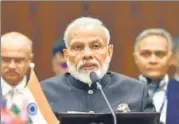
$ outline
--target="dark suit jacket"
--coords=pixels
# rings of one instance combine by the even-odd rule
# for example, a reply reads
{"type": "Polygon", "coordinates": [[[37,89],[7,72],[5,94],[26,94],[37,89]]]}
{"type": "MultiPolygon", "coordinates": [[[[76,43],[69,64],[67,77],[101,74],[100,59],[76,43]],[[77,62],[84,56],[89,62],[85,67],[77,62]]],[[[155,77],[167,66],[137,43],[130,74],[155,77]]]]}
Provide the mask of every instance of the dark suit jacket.
{"type": "MultiPolygon", "coordinates": [[[[3,97],[2,92],[1,83],[0,86],[0,106],[2,103],[3,98],[1,97],[3,97]]],[[[1,105],[1,107],[2,107],[2,106],[1,105]]]]}
{"type": "MultiPolygon", "coordinates": [[[[94,84],[90,87],[86,84],[80,81],[75,79],[71,74],[67,73],[65,74],[53,77],[44,81],[42,81],[42,87],[45,94],[52,108],[55,113],[59,113],[63,112],[72,111],[89,112],[92,111],[96,113],[103,113],[110,112],[110,111],[100,91],[96,88],[95,84],[94,84]]],[[[127,104],[132,112],[140,112],[149,111],[147,112],[155,111],[155,109],[152,103],[153,102],[149,100],[148,92],[146,84],[140,82],[132,78],[116,73],[112,72],[108,72],[101,80],[101,84],[106,95],[114,111],[115,111],[119,104],[127,104]]]]}
{"type": "Polygon", "coordinates": [[[166,121],[167,123],[165,124],[179,124],[179,82],[173,79],[174,80],[170,80],[168,85],[167,92],[168,90],[167,95],[168,102],[167,109],[167,117],[166,121]]]}

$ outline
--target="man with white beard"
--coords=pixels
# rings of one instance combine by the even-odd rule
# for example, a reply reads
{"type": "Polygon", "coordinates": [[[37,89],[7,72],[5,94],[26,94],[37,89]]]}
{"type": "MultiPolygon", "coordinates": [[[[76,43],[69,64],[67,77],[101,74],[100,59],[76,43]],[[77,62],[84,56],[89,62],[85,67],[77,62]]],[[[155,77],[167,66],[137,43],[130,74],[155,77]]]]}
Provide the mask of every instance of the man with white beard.
{"type": "Polygon", "coordinates": [[[100,79],[100,83],[104,92],[106,95],[114,111],[121,111],[120,108],[122,106],[127,106],[127,111],[138,112],[151,111],[155,111],[153,104],[149,101],[147,86],[143,83],[131,78],[118,73],[112,72],[107,72],[113,53],[113,45],[110,44],[110,34],[107,28],[103,24],[100,20],[94,18],[88,17],[82,17],[75,20],[70,24],[68,26],[64,34],[64,39],[67,49],[64,50],[64,55],[68,66],[69,72],[64,74],[53,77],[42,82],[42,87],[47,98],[52,108],[55,113],[74,112],[82,112],[105,113],[110,112],[101,93],[94,83],[93,84],[91,80],[89,74],[91,71],[95,71],[97,75],[100,79]]]}

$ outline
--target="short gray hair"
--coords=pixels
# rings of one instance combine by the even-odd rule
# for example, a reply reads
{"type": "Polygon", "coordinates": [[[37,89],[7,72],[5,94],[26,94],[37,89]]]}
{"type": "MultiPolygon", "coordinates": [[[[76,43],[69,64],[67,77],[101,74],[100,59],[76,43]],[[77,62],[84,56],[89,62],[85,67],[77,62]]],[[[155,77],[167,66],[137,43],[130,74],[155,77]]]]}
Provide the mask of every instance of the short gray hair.
{"type": "Polygon", "coordinates": [[[152,35],[156,35],[164,37],[167,41],[168,43],[168,50],[171,51],[173,50],[173,40],[171,35],[170,34],[170,33],[163,29],[159,28],[150,28],[148,29],[147,29],[141,32],[137,37],[135,42],[134,51],[137,52],[138,50],[138,46],[140,41],[146,37],[152,35]]]}
{"type": "Polygon", "coordinates": [[[13,31],[14,32],[9,32],[2,35],[1,38],[1,43],[4,42],[9,41],[13,41],[11,42],[16,41],[26,41],[28,44],[27,48],[28,48],[31,53],[32,51],[33,44],[32,41],[29,39],[31,38],[29,38],[23,34],[22,33],[13,31]]]}
{"type": "Polygon", "coordinates": [[[66,47],[68,47],[68,43],[69,43],[68,39],[69,33],[73,28],[79,26],[79,27],[82,26],[99,26],[103,27],[104,31],[105,31],[107,40],[107,44],[109,44],[110,40],[110,35],[109,31],[100,20],[95,18],[89,17],[81,17],[76,19],[70,23],[65,31],[64,35],[64,39],[66,47]]]}

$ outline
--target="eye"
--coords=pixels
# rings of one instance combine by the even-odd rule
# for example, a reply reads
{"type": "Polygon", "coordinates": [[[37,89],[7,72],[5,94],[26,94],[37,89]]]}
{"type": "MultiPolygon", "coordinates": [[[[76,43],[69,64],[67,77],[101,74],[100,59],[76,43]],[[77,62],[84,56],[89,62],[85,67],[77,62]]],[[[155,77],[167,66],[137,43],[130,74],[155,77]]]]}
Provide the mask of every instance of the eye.
{"type": "Polygon", "coordinates": [[[165,56],[166,54],[166,52],[162,51],[156,51],[155,54],[157,57],[161,58],[165,56]]]}
{"type": "Polygon", "coordinates": [[[21,63],[25,62],[25,58],[16,58],[14,59],[15,63],[21,63]]]}
{"type": "Polygon", "coordinates": [[[146,58],[151,56],[152,53],[149,51],[143,51],[139,54],[142,56],[146,58]]]}
{"type": "Polygon", "coordinates": [[[8,63],[12,60],[10,58],[6,57],[2,57],[2,61],[5,63],[8,63]]]}
{"type": "Polygon", "coordinates": [[[79,44],[80,45],[73,45],[71,46],[71,50],[78,51],[80,51],[84,49],[84,46],[79,44]]]}
{"type": "Polygon", "coordinates": [[[101,44],[98,43],[94,43],[90,45],[90,48],[94,50],[97,50],[102,48],[101,44]]]}

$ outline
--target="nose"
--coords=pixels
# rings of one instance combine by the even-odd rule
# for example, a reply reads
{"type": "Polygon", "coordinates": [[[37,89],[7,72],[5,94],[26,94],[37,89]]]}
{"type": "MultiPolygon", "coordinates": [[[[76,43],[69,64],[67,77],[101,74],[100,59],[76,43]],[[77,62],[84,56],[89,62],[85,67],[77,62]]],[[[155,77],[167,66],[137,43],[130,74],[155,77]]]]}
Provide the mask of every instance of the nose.
{"type": "Polygon", "coordinates": [[[11,62],[9,64],[9,68],[14,69],[16,66],[15,62],[13,61],[15,60],[11,60],[11,62]]]}
{"type": "Polygon", "coordinates": [[[92,50],[90,48],[86,47],[84,50],[84,57],[82,57],[86,60],[89,60],[93,58],[92,56],[93,56],[92,50]]]}
{"type": "Polygon", "coordinates": [[[152,55],[149,59],[150,63],[152,64],[156,64],[157,60],[157,57],[154,55],[152,55]]]}

